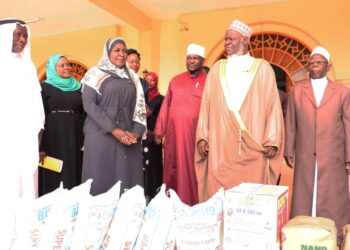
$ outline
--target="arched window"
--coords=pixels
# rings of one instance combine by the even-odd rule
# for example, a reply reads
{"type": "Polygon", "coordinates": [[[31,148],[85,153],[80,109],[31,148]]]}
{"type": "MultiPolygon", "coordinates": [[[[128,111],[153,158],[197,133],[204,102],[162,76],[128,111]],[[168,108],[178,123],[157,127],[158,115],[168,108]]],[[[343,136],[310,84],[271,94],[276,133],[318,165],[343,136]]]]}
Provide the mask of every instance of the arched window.
{"type": "MultiPolygon", "coordinates": [[[[307,63],[310,57],[311,51],[308,47],[301,42],[291,37],[276,33],[270,32],[254,33],[250,39],[249,52],[253,57],[262,58],[269,62],[273,67],[277,76],[276,69],[282,69],[285,73],[285,89],[287,93],[292,86],[297,83],[308,78],[307,63]]],[[[224,51],[218,59],[226,57],[224,51]]]]}

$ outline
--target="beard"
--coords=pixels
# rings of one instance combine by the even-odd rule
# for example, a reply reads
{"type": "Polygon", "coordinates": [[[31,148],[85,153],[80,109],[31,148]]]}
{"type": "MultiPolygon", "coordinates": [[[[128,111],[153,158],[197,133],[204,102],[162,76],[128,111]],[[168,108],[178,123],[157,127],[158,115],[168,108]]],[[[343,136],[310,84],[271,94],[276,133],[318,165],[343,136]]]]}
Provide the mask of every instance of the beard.
{"type": "Polygon", "coordinates": [[[189,70],[187,71],[192,75],[193,75],[197,73],[202,69],[200,67],[199,69],[189,70]]]}
{"type": "Polygon", "coordinates": [[[232,55],[241,56],[243,55],[244,47],[243,43],[243,39],[241,39],[241,41],[239,45],[239,48],[237,52],[232,55]]]}

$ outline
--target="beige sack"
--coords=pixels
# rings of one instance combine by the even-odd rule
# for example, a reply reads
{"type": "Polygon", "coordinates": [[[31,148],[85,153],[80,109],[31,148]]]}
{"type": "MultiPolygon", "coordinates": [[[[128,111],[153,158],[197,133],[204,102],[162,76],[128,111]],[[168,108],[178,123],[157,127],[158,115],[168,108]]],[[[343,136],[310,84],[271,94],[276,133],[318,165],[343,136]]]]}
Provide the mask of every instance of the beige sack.
{"type": "Polygon", "coordinates": [[[350,224],[343,227],[344,240],[342,248],[342,250],[350,250],[350,224]]]}
{"type": "Polygon", "coordinates": [[[282,229],[282,250],[316,250],[337,250],[337,234],[336,227],[334,221],[326,218],[318,217],[301,216],[297,216],[288,222],[282,229]]]}

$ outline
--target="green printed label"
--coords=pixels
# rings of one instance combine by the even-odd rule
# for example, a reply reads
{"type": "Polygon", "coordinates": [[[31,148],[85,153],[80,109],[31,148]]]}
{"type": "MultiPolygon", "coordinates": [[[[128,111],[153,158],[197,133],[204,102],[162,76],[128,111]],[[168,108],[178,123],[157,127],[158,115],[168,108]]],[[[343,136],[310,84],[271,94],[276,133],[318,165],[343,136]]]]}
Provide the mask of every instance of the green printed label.
{"type": "Polygon", "coordinates": [[[327,247],[323,246],[306,245],[304,245],[302,244],[301,246],[301,250],[327,250],[327,247]]]}

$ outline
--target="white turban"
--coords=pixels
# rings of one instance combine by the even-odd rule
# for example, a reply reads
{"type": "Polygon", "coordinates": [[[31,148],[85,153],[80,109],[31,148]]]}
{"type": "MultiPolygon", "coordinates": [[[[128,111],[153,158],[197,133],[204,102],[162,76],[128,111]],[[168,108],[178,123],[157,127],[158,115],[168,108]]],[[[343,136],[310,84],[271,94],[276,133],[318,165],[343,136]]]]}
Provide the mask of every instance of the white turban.
{"type": "Polygon", "coordinates": [[[249,26],[242,22],[238,20],[234,20],[231,24],[228,29],[232,29],[240,33],[245,37],[250,38],[252,31],[252,30],[249,26]]]}
{"type": "Polygon", "coordinates": [[[318,54],[323,56],[323,57],[327,59],[328,63],[330,59],[330,53],[324,48],[320,46],[316,46],[318,47],[314,48],[311,54],[312,57],[314,54],[318,54]]]}
{"type": "Polygon", "coordinates": [[[190,44],[189,44],[187,48],[187,55],[197,55],[203,57],[201,58],[205,58],[205,48],[203,46],[196,44],[192,44],[194,43],[190,44]]]}

